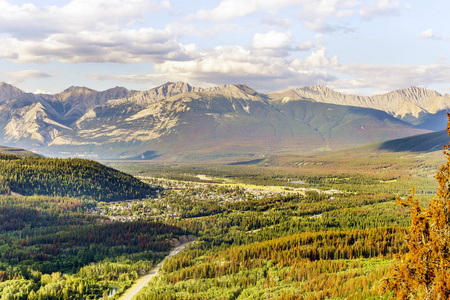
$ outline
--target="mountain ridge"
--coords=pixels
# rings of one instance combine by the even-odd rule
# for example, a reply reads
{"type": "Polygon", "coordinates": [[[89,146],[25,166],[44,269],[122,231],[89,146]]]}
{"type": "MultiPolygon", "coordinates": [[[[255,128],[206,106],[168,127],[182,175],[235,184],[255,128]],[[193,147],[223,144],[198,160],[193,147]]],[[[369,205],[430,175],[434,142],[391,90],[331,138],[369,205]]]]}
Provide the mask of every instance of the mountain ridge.
{"type": "Polygon", "coordinates": [[[284,101],[309,99],[313,101],[325,103],[371,108],[385,111],[395,117],[402,119],[408,116],[412,116],[418,118],[420,114],[434,114],[440,111],[450,109],[450,95],[447,94],[443,95],[435,91],[413,86],[405,89],[401,89],[380,95],[368,96],[349,95],[340,93],[324,86],[318,85],[310,85],[302,88],[285,90],[269,93],[268,96],[273,100],[282,100],[284,101]]]}
{"type": "MultiPolygon", "coordinates": [[[[429,132],[403,117],[375,108],[384,99],[393,99],[414,113],[418,103],[433,100],[430,105],[438,109],[448,105],[445,97],[436,92],[414,87],[386,94],[385,98],[347,95],[319,85],[305,87],[301,89],[292,89],[266,94],[260,93],[244,84],[233,84],[205,88],[195,87],[183,82],[168,82],[147,91],[133,91],[119,86],[100,92],[89,88],[72,86],[60,93],[52,95],[21,93],[0,103],[0,122],[1,136],[8,146],[18,146],[53,154],[84,155],[95,158],[96,153],[116,158],[137,157],[144,153],[158,153],[154,156],[172,155],[183,157],[189,156],[266,155],[271,153],[336,149],[429,132]]],[[[419,107],[419,114],[424,114],[430,126],[435,124],[431,114],[419,107]]]]}

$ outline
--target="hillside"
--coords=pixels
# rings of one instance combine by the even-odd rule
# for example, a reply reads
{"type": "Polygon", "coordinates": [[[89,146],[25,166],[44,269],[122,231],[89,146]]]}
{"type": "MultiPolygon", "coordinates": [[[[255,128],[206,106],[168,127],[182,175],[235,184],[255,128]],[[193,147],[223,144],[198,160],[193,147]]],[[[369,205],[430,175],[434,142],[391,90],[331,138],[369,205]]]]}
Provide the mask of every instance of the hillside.
{"type": "Polygon", "coordinates": [[[154,193],[150,186],[127,174],[118,171],[93,161],[82,159],[66,159],[35,157],[29,156],[20,158],[14,155],[2,155],[0,158],[0,171],[1,179],[0,184],[3,192],[8,194],[12,192],[24,195],[40,195],[74,197],[82,197],[91,198],[98,201],[115,201],[140,198],[144,198],[154,193]]]}
{"type": "Polygon", "coordinates": [[[429,152],[442,150],[444,144],[448,144],[449,138],[448,134],[446,130],[425,134],[419,135],[398,139],[390,140],[382,143],[377,149],[398,152],[429,152]]]}
{"type": "Polygon", "coordinates": [[[0,146],[0,154],[11,155],[22,157],[33,156],[39,156],[39,155],[30,151],[24,150],[26,149],[14,148],[10,147],[0,146]]]}

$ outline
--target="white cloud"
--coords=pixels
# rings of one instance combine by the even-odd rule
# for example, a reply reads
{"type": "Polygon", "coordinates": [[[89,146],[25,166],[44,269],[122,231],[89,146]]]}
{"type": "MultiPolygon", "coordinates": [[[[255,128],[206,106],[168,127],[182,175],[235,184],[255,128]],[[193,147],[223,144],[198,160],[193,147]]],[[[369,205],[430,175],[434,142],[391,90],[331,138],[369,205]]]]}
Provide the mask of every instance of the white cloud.
{"type": "Polygon", "coordinates": [[[417,33],[417,38],[426,39],[432,39],[437,40],[450,41],[450,37],[446,35],[441,36],[437,36],[435,35],[433,30],[431,29],[427,29],[423,31],[421,31],[418,35],[417,33]]]}
{"type": "Polygon", "coordinates": [[[176,34],[169,29],[155,29],[145,25],[145,19],[148,13],[156,13],[162,9],[170,7],[170,1],[140,0],[73,0],[63,6],[45,6],[39,7],[33,4],[14,5],[7,1],[0,0],[0,59],[5,59],[20,63],[24,62],[47,63],[53,60],[72,63],[89,62],[114,62],[118,63],[141,62],[157,62],[167,59],[191,59],[188,48],[178,43],[176,34]]]}
{"type": "Polygon", "coordinates": [[[287,28],[291,26],[292,21],[289,19],[285,18],[281,19],[282,18],[276,18],[272,16],[266,16],[262,19],[262,23],[283,28],[287,28]]]}
{"type": "Polygon", "coordinates": [[[376,0],[375,3],[371,3],[371,5],[363,7],[360,10],[360,14],[363,18],[368,20],[381,16],[385,16],[389,15],[398,14],[400,10],[400,2],[396,0],[376,0]]]}
{"type": "Polygon", "coordinates": [[[348,29],[343,26],[332,26],[326,20],[331,17],[344,18],[349,18],[356,14],[356,7],[361,5],[360,1],[350,0],[280,0],[276,1],[260,0],[249,0],[245,1],[237,0],[224,0],[216,7],[209,10],[201,10],[194,14],[189,16],[186,20],[199,19],[214,22],[222,22],[245,16],[262,11],[269,13],[271,15],[263,17],[262,22],[266,24],[278,26],[286,28],[290,26],[291,22],[289,19],[280,19],[273,17],[273,13],[284,7],[295,6],[299,12],[298,16],[300,20],[305,21],[305,27],[313,31],[328,32],[343,29],[348,29]]]}
{"type": "Polygon", "coordinates": [[[335,68],[339,66],[339,64],[337,56],[335,56],[331,59],[327,57],[326,53],[326,49],[323,47],[319,49],[311,53],[311,54],[305,61],[306,66],[316,68],[327,68],[331,69],[335,68]]]}
{"type": "Polygon", "coordinates": [[[424,66],[410,65],[395,65],[341,64],[336,56],[329,56],[319,33],[316,37],[317,48],[304,59],[293,59],[288,54],[281,56],[277,51],[289,46],[288,39],[284,39],[279,36],[278,42],[271,45],[265,43],[273,33],[266,33],[256,38],[258,47],[223,46],[200,52],[194,46],[191,50],[195,59],[183,61],[172,61],[168,60],[154,65],[154,74],[122,75],[112,75],[92,74],[89,78],[99,80],[109,80],[141,83],[151,85],[159,84],[169,81],[185,81],[195,85],[205,86],[234,83],[244,83],[258,90],[265,92],[294,87],[298,87],[311,84],[322,84],[341,91],[352,92],[367,90],[389,91],[414,85],[425,86],[440,83],[450,82],[449,64],[444,62],[424,66]],[[260,48],[274,45],[282,48],[264,49],[260,48]]]}
{"type": "Polygon", "coordinates": [[[291,39],[292,35],[290,31],[284,33],[280,32],[271,31],[267,33],[255,33],[252,44],[254,48],[259,49],[264,49],[285,48],[292,43],[291,39]]]}
{"type": "Polygon", "coordinates": [[[87,78],[94,80],[111,81],[124,82],[136,84],[145,84],[151,86],[159,85],[160,84],[171,81],[186,81],[187,78],[182,76],[163,74],[143,74],[121,75],[97,74],[89,74],[87,78]]]}
{"type": "Polygon", "coordinates": [[[45,39],[36,41],[22,40],[11,37],[6,37],[0,38],[0,58],[11,60],[15,62],[27,62],[46,63],[51,60],[57,60],[63,62],[77,63],[84,62],[114,62],[119,63],[142,62],[159,62],[167,59],[178,60],[192,59],[192,46],[187,45],[183,45],[177,42],[173,33],[168,30],[159,30],[151,28],[143,28],[139,29],[130,29],[107,31],[83,31],[75,33],[59,34],[51,34],[45,39]]]}
{"type": "Polygon", "coordinates": [[[346,17],[352,16],[354,13],[353,9],[361,4],[357,1],[349,0],[316,0],[314,1],[304,1],[302,9],[299,16],[302,19],[311,21],[318,18],[322,19],[331,16],[346,17]]]}
{"type": "Polygon", "coordinates": [[[322,19],[317,19],[311,22],[305,22],[304,26],[308,29],[316,32],[320,32],[324,33],[336,31],[337,29],[338,28],[334,27],[327,23],[322,19]]]}
{"type": "Polygon", "coordinates": [[[0,73],[0,76],[1,80],[10,84],[16,84],[21,83],[29,79],[38,78],[45,78],[54,77],[53,75],[43,72],[36,70],[23,70],[21,71],[5,73],[0,73]]]}
{"type": "MultiPolygon", "coordinates": [[[[210,85],[236,83],[244,83],[263,91],[271,91],[282,88],[312,84],[324,84],[337,78],[326,68],[334,68],[339,66],[336,56],[330,59],[326,57],[325,49],[320,49],[314,52],[305,61],[295,60],[287,56],[274,55],[274,52],[264,50],[278,50],[278,48],[272,49],[246,48],[239,46],[222,46],[200,53],[198,59],[187,61],[167,61],[154,65],[155,74],[123,75],[116,76],[97,74],[91,74],[89,78],[99,80],[110,80],[149,84],[160,84],[166,81],[185,81],[195,85],[210,85]]],[[[288,45],[287,40],[280,38],[277,46],[282,48],[288,45]]],[[[261,47],[271,46],[262,42],[272,34],[261,36],[261,47]]]]}
{"type": "Polygon", "coordinates": [[[341,79],[334,82],[333,84],[342,88],[376,88],[380,90],[393,90],[401,88],[405,88],[411,86],[425,86],[438,83],[446,83],[450,81],[450,75],[448,71],[450,64],[442,63],[434,64],[419,66],[421,65],[396,65],[392,66],[378,65],[367,65],[357,64],[343,65],[335,70],[344,75],[341,79]]]}
{"type": "Polygon", "coordinates": [[[344,30],[348,30],[345,26],[339,25],[330,25],[329,18],[336,17],[342,19],[352,17],[355,13],[355,8],[361,4],[359,2],[351,0],[317,0],[313,1],[305,1],[298,16],[300,20],[305,21],[304,25],[307,29],[318,32],[331,32],[344,29],[344,30]]]}
{"type": "Polygon", "coordinates": [[[313,42],[309,41],[305,41],[307,42],[304,42],[298,45],[297,49],[300,51],[308,51],[314,48],[315,47],[313,42]]]}
{"type": "Polygon", "coordinates": [[[219,22],[231,20],[240,17],[246,16],[251,14],[259,10],[276,11],[284,7],[293,5],[300,4],[306,0],[280,0],[276,1],[260,0],[249,0],[245,1],[239,0],[223,0],[216,8],[209,10],[200,10],[195,14],[190,17],[192,18],[211,21],[215,22],[219,22]]]}
{"type": "Polygon", "coordinates": [[[421,32],[417,35],[418,38],[425,39],[433,38],[435,37],[434,33],[432,29],[429,29],[425,30],[421,32]]]}
{"type": "Polygon", "coordinates": [[[45,37],[50,34],[66,32],[74,32],[93,29],[97,30],[111,26],[116,27],[120,25],[130,24],[140,20],[149,12],[156,12],[164,8],[168,8],[171,4],[167,1],[130,0],[74,0],[62,7],[52,6],[37,7],[33,4],[29,3],[21,5],[14,5],[4,0],[0,0],[0,32],[9,32],[13,37],[34,39],[45,37]]]}
{"type": "Polygon", "coordinates": [[[211,38],[215,37],[219,34],[223,32],[228,32],[241,33],[245,31],[245,29],[240,27],[235,24],[228,24],[224,23],[220,24],[215,24],[211,26],[196,26],[192,24],[175,22],[175,23],[170,24],[165,28],[174,34],[173,35],[178,37],[191,36],[197,36],[211,38]]]}
{"type": "Polygon", "coordinates": [[[37,94],[50,94],[50,93],[44,90],[38,89],[32,93],[37,94]]]}

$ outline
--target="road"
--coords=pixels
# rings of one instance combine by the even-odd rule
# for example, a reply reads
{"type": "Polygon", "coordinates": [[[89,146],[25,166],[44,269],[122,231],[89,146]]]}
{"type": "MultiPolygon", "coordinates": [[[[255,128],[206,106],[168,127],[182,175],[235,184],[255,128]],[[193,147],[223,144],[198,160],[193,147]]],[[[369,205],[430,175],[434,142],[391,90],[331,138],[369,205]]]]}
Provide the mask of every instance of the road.
{"type": "Polygon", "coordinates": [[[153,270],[151,270],[149,274],[142,278],[140,282],[131,289],[126,292],[120,299],[121,300],[130,300],[141,291],[153,277],[157,276],[160,268],[163,264],[166,259],[177,254],[190,244],[194,242],[190,242],[182,244],[174,249],[169,255],[165,257],[163,261],[156,266],[153,270]]]}

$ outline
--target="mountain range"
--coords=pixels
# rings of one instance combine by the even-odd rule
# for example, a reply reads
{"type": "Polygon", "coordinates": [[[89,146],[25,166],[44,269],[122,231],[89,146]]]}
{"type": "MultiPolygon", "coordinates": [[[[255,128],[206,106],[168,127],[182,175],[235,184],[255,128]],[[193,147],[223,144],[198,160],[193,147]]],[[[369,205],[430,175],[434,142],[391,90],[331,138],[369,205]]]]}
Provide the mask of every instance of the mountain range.
{"type": "Polygon", "coordinates": [[[6,83],[0,83],[0,137],[4,146],[25,148],[48,156],[78,156],[91,158],[124,159],[210,159],[234,156],[255,157],[278,153],[294,153],[318,150],[333,150],[427,133],[444,129],[447,122],[446,112],[450,107],[450,96],[422,88],[413,87],[371,97],[341,94],[326,87],[316,85],[264,94],[258,92],[243,84],[227,85],[208,88],[198,88],[182,82],[168,83],[147,91],[136,91],[118,87],[102,91],[97,91],[84,87],[71,87],[60,93],[52,95],[27,93],[6,83]]]}

